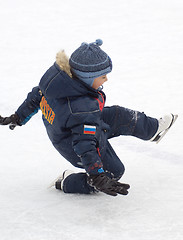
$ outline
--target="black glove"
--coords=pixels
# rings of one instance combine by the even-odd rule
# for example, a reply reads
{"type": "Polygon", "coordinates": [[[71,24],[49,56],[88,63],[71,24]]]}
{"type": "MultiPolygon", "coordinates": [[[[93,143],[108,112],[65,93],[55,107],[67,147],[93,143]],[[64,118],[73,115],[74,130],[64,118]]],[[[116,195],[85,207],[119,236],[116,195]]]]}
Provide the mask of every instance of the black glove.
{"type": "Polygon", "coordinates": [[[88,184],[92,186],[98,190],[105,193],[109,195],[116,196],[117,196],[117,194],[127,195],[128,193],[128,191],[127,191],[130,187],[130,185],[122,183],[119,182],[113,179],[112,179],[105,175],[105,173],[102,173],[98,175],[89,175],[88,178],[88,184]]]}
{"type": "Polygon", "coordinates": [[[17,125],[21,126],[20,121],[20,119],[17,114],[13,114],[9,117],[4,117],[4,119],[1,115],[0,118],[0,125],[9,125],[9,127],[12,131],[17,125]]]}

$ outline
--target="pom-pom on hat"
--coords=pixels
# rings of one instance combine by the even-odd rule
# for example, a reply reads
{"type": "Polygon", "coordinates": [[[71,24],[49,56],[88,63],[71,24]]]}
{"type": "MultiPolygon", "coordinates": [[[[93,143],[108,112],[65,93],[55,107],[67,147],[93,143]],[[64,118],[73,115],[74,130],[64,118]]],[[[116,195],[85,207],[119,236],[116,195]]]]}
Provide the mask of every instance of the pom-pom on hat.
{"type": "Polygon", "coordinates": [[[105,75],[111,72],[112,70],[112,62],[110,58],[100,47],[103,43],[102,39],[97,39],[95,42],[91,43],[82,43],[80,47],[73,52],[69,60],[69,63],[71,67],[72,74],[74,75],[81,80],[91,86],[92,86],[95,78],[105,75]]]}

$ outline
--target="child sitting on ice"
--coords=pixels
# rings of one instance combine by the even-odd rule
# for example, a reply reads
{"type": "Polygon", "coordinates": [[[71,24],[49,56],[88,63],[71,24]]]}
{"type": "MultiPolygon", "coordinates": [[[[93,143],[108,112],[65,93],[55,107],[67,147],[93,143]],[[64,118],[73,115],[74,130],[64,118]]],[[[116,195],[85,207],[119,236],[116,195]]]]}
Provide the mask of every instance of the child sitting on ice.
{"type": "Polygon", "coordinates": [[[69,60],[63,51],[57,54],[56,61],[47,71],[43,76],[38,86],[33,88],[23,103],[14,114],[9,117],[0,117],[0,125],[10,125],[11,130],[17,125],[21,126],[27,123],[34,114],[41,108],[43,121],[52,144],[63,157],[76,167],[85,169],[85,173],[74,173],[67,170],[55,181],[55,187],[67,193],[83,193],[87,194],[97,190],[113,196],[120,194],[126,195],[130,186],[117,181],[123,176],[125,168],[123,164],[116,154],[109,142],[108,139],[122,135],[130,135],[145,140],[157,142],[176,119],[178,115],[169,114],[158,120],[147,116],[143,113],[118,106],[104,107],[106,98],[101,86],[107,80],[107,76],[112,70],[112,62],[110,58],[100,47],[102,44],[102,40],[97,40],[91,44],[83,43],[79,48],[74,51],[69,60]]]}

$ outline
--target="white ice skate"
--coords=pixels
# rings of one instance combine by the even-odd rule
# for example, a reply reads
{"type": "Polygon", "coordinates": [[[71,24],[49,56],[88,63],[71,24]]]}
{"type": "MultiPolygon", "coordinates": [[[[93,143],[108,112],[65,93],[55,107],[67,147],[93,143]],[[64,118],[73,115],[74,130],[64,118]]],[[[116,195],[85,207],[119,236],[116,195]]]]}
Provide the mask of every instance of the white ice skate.
{"type": "Polygon", "coordinates": [[[160,141],[165,135],[171,127],[175,122],[178,117],[178,115],[170,114],[168,114],[158,120],[159,124],[158,129],[154,136],[149,140],[153,142],[159,143],[160,141]]]}
{"type": "Polygon", "coordinates": [[[52,187],[54,187],[58,189],[63,190],[63,183],[65,179],[65,178],[74,173],[72,170],[65,170],[62,174],[57,177],[48,187],[48,189],[52,187]]]}

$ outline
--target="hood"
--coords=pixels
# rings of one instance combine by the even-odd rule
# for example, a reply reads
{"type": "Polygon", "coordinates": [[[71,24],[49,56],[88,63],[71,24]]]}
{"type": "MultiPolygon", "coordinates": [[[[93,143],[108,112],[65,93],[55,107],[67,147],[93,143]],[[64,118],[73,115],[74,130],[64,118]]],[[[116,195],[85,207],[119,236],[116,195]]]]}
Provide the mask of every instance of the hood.
{"type": "Polygon", "coordinates": [[[98,95],[95,89],[92,88],[88,86],[80,81],[76,79],[73,79],[72,76],[70,69],[68,57],[66,55],[64,51],[62,51],[56,54],[56,61],[46,72],[41,79],[39,85],[39,87],[45,97],[49,99],[55,99],[69,97],[75,97],[88,94],[96,97],[98,95]]]}

